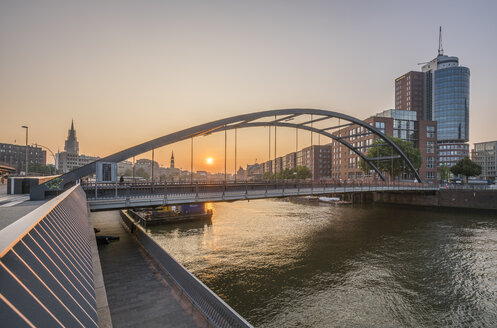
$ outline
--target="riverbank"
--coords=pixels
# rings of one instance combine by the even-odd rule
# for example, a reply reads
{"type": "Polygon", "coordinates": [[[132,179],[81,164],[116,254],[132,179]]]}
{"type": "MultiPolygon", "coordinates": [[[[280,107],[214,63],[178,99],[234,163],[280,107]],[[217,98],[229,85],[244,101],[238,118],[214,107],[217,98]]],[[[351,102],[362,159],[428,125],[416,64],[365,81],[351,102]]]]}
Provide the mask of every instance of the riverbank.
{"type": "Polygon", "coordinates": [[[497,210],[497,190],[469,190],[447,189],[442,189],[435,192],[416,193],[398,192],[374,192],[372,202],[383,204],[393,204],[419,206],[450,208],[478,209],[485,210],[497,210]]]}

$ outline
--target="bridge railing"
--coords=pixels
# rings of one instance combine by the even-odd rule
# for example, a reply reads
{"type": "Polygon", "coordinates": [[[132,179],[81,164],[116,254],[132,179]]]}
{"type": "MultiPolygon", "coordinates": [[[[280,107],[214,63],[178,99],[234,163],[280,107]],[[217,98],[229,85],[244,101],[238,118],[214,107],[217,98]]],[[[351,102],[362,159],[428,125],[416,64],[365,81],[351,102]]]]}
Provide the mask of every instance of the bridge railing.
{"type": "Polygon", "coordinates": [[[38,326],[45,327],[98,327],[92,257],[87,207],[85,193],[79,186],[75,186],[26,215],[0,231],[0,300],[1,326],[10,327],[38,326]]]}
{"type": "Polygon", "coordinates": [[[325,181],[321,182],[305,181],[284,180],[280,181],[254,182],[219,182],[213,183],[209,182],[179,183],[90,183],[82,186],[87,195],[88,200],[109,199],[138,198],[163,197],[171,197],[183,195],[195,195],[213,193],[225,195],[226,194],[250,194],[263,192],[269,196],[276,193],[298,194],[312,194],[341,192],[395,190],[405,190],[436,189],[439,185],[423,184],[413,182],[353,181],[325,181]]]}

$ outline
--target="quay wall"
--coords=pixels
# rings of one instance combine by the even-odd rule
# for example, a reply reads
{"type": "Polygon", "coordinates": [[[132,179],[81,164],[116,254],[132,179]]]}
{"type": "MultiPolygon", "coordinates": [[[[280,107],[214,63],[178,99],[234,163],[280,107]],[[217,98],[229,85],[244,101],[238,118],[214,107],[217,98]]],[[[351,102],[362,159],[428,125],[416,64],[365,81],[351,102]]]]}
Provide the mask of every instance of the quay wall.
{"type": "Polygon", "coordinates": [[[440,189],[442,190],[429,192],[373,192],[373,202],[377,203],[394,204],[420,206],[475,209],[497,210],[497,190],[468,190],[446,189],[440,189]]]}

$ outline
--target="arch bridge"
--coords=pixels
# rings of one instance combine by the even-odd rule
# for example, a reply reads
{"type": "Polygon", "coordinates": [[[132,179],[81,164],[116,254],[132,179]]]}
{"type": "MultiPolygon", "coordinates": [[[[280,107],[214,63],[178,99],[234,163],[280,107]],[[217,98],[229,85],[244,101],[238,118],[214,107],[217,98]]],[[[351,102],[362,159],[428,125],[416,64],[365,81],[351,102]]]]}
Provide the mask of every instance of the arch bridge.
{"type": "Polygon", "coordinates": [[[98,162],[119,162],[158,148],[171,144],[201,136],[209,135],[213,133],[236,129],[255,127],[278,127],[293,128],[311,132],[327,137],[346,147],[368,163],[384,182],[385,177],[375,164],[376,161],[395,158],[402,158],[407,166],[414,174],[418,182],[423,182],[416,169],[399,147],[387,136],[376,128],[361,120],[345,114],[332,111],[316,109],[295,108],[293,109],[279,109],[250,113],[217,120],[182,130],[148,141],[113,154],[64,174],[57,178],[33,188],[31,192],[31,199],[44,199],[46,195],[53,195],[69,188],[82,178],[95,173],[98,162]],[[372,133],[382,140],[396,152],[396,156],[377,158],[368,158],[366,146],[356,147],[350,142],[350,138],[371,135],[372,133]],[[363,128],[362,133],[353,135],[341,135],[340,130],[350,126],[358,126],[363,128]]]}

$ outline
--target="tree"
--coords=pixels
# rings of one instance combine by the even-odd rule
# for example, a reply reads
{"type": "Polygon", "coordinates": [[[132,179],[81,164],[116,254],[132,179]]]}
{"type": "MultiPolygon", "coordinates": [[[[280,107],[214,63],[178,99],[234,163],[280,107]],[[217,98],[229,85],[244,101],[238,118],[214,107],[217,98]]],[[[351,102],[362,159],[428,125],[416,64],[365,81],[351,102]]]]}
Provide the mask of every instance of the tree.
{"type": "Polygon", "coordinates": [[[51,165],[44,165],[40,163],[29,163],[29,172],[33,174],[50,175],[58,174],[56,169],[55,166],[51,165]]]}
{"type": "Polygon", "coordinates": [[[144,178],[145,179],[149,179],[149,175],[145,170],[143,167],[139,167],[135,172],[135,176],[144,178]]]}
{"type": "Polygon", "coordinates": [[[438,170],[438,171],[440,175],[440,179],[446,181],[448,181],[450,177],[451,169],[445,164],[443,164],[438,170]]]}
{"type": "Polygon", "coordinates": [[[262,176],[263,180],[273,180],[275,179],[275,175],[270,172],[264,172],[262,176]]]}
{"type": "Polygon", "coordinates": [[[124,176],[128,176],[128,177],[133,175],[133,173],[131,169],[126,169],[124,173],[124,176]]]}
{"type": "MultiPolygon", "coordinates": [[[[409,160],[417,170],[420,168],[422,161],[420,149],[415,148],[411,142],[400,139],[401,138],[390,137],[391,140],[402,150],[409,160]]],[[[390,176],[392,178],[399,176],[403,172],[407,165],[401,157],[396,159],[382,160],[373,162],[380,171],[387,172],[390,176]]],[[[391,146],[382,139],[376,139],[372,147],[369,148],[366,155],[368,158],[383,157],[389,157],[398,155],[398,152],[391,146]]],[[[359,162],[359,167],[363,172],[368,173],[372,168],[367,162],[362,159],[359,162]]]]}
{"type": "Polygon", "coordinates": [[[464,158],[458,161],[455,165],[450,168],[451,172],[455,175],[461,175],[465,176],[467,181],[468,177],[480,175],[482,171],[482,170],[481,166],[477,164],[472,161],[467,157],[464,157],[464,158]]]}
{"type": "Polygon", "coordinates": [[[265,180],[273,180],[277,179],[279,180],[302,179],[312,178],[312,173],[310,169],[308,167],[304,166],[298,166],[296,167],[291,169],[287,168],[275,174],[274,174],[270,172],[266,172],[261,176],[265,180]]]}
{"type": "Polygon", "coordinates": [[[297,179],[305,179],[310,178],[312,177],[312,173],[310,169],[308,167],[304,166],[297,166],[295,169],[297,179]]]}

